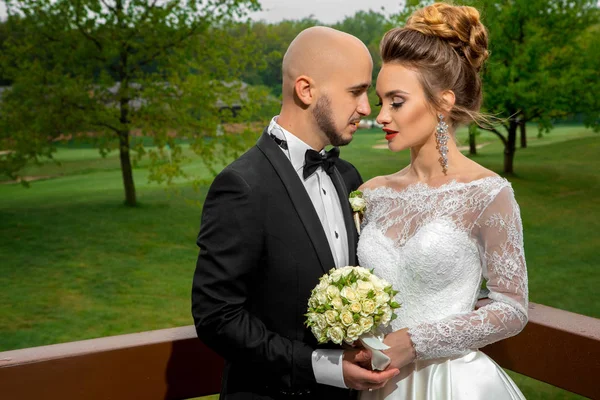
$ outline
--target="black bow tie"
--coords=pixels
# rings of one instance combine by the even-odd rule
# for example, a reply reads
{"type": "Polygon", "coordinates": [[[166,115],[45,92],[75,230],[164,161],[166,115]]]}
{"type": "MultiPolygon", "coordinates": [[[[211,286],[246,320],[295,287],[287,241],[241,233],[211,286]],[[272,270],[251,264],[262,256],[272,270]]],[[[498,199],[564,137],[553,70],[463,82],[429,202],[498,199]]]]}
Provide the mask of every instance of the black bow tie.
{"type": "Polygon", "coordinates": [[[311,149],[307,150],[305,154],[305,164],[303,170],[303,175],[304,179],[308,178],[313,173],[317,170],[319,166],[322,166],[324,171],[328,174],[331,174],[336,161],[338,160],[340,151],[338,147],[334,147],[323,155],[316,151],[311,149]]]}

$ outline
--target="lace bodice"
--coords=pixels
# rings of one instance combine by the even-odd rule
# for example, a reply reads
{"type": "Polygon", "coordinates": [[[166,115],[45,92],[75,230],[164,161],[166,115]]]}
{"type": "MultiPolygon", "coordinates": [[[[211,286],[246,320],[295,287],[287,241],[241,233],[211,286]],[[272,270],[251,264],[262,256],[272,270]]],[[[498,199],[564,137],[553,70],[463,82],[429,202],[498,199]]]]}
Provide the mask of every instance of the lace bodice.
{"type": "Polygon", "coordinates": [[[520,332],[526,323],[528,302],[526,265],[523,250],[522,227],[519,210],[510,183],[501,177],[489,177],[466,183],[453,181],[437,188],[418,183],[399,191],[385,186],[363,190],[367,206],[358,246],[358,258],[361,266],[374,269],[377,275],[389,281],[399,293],[396,297],[402,307],[396,311],[398,318],[391,322],[394,330],[408,327],[419,359],[426,359],[457,356],[520,332]],[[475,310],[475,306],[484,278],[492,303],[475,310]]]}

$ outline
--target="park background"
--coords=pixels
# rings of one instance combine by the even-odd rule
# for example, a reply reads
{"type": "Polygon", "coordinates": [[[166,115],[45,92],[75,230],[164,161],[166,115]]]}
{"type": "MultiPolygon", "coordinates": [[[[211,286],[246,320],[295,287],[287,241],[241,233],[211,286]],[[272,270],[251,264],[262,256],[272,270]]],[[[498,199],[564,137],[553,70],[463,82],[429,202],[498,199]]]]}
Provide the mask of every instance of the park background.
{"type": "MultiPolygon", "coordinates": [[[[317,8],[309,17],[299,13],[297,19],[269,20],[257,1],[194,2],[125,0],[103,1],[5,1],[0,2],[8,13],[0,23],[0,345],[1,351],[191,324],[190,293],[202,203],[212,179],[231,160],[251,146],[279,106],[282,56],[294,35],[309,26],[327,25],[358,36],[368,47],[375,61],[374,80],[381,65],[377,52],[379,39],[389,28],[402,25],[418,3],[409,1],[383,10],[370,5],[334,22],[331,10],[317,8]]],[[[537,0],[478,0],[459,3],[477,6],[490,33],[490,58],[484,72],[484,111],[504,119],[491,131],[464,126],[457,133],[457,141],[471,158],[511,180],[522,212],[531,301],[599,318],[600,211],[600,99],[600,16],[597,1],[537,0]]],[[[351,145],[342,149],[342,156],[358,168],[364,179],[397,171],[409,162],[408,152],[389,153],[380,128],[359,129],[351,145]]],[[[528,399],[574,399],[580,397],[511,372],[528,399]]],[[[372,120],[379,110],[371,90],[372,120]]]]}

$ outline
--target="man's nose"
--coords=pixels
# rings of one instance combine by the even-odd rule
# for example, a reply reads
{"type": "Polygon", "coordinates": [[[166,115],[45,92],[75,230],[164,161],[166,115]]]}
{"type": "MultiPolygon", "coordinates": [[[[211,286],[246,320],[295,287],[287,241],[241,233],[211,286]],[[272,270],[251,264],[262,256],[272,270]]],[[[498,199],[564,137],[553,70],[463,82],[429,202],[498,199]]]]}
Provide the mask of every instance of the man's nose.
{"type": "Polygon", "coordinates": [[[361,98],[360,102],[357,108],[357,111],[360,115],[365,116],[369,115],[371,112],[371,110],[367,94],[365,92],[361,98]]]}

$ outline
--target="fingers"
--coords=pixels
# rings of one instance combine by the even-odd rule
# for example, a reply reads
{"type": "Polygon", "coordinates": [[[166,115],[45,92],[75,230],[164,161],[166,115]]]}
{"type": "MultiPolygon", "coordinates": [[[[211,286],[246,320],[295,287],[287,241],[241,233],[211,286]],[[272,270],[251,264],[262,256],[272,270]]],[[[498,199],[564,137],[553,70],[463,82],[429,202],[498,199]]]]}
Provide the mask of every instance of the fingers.
{"type": "Polygon", "coordinates": [[[371,357],[371,352],[367,350],[359,350],[355,356],[354,360],[358,363],[362,363],[370,361],[371,357]]]}
{"type": "Polygon", "coordinates": [[[394,368],[389,370],[381,371],[373,371],[363,370],[357,373],[356,379],[357,383],[364,388],[360,390],[370,389],[377,389],[382,387],[392,378],[399,374],[399,370],[394,368]]]}
{"type": "Polygon", "coordinates": [[[365,371],[366,373],[364,377],[366,383],[373,385],[385,384],[388,380],[398,375],[400,370],[394,368],[383,371],[365,371]]]}
{"type": "Polygon", "coordinates": [[[345,350],[344,352],[343,359],[353,363],[363,363],[369,361],[371,358],[371,354],[369,350],[359,349],[361,350],[345,350]]]}
{"type": "Polygon", "coordinates": [[[344,351],[344,379],[347,386],[351,388],[359,390],[378,389],[384,386],[388,380],[399,374],[400,371],[396,368],[390,368],[384,371],[373,371],[367,368],[361,367],[360,362],[369,361],[371,357],[371,352],[364,350],[359,351],[344,351]]]}

